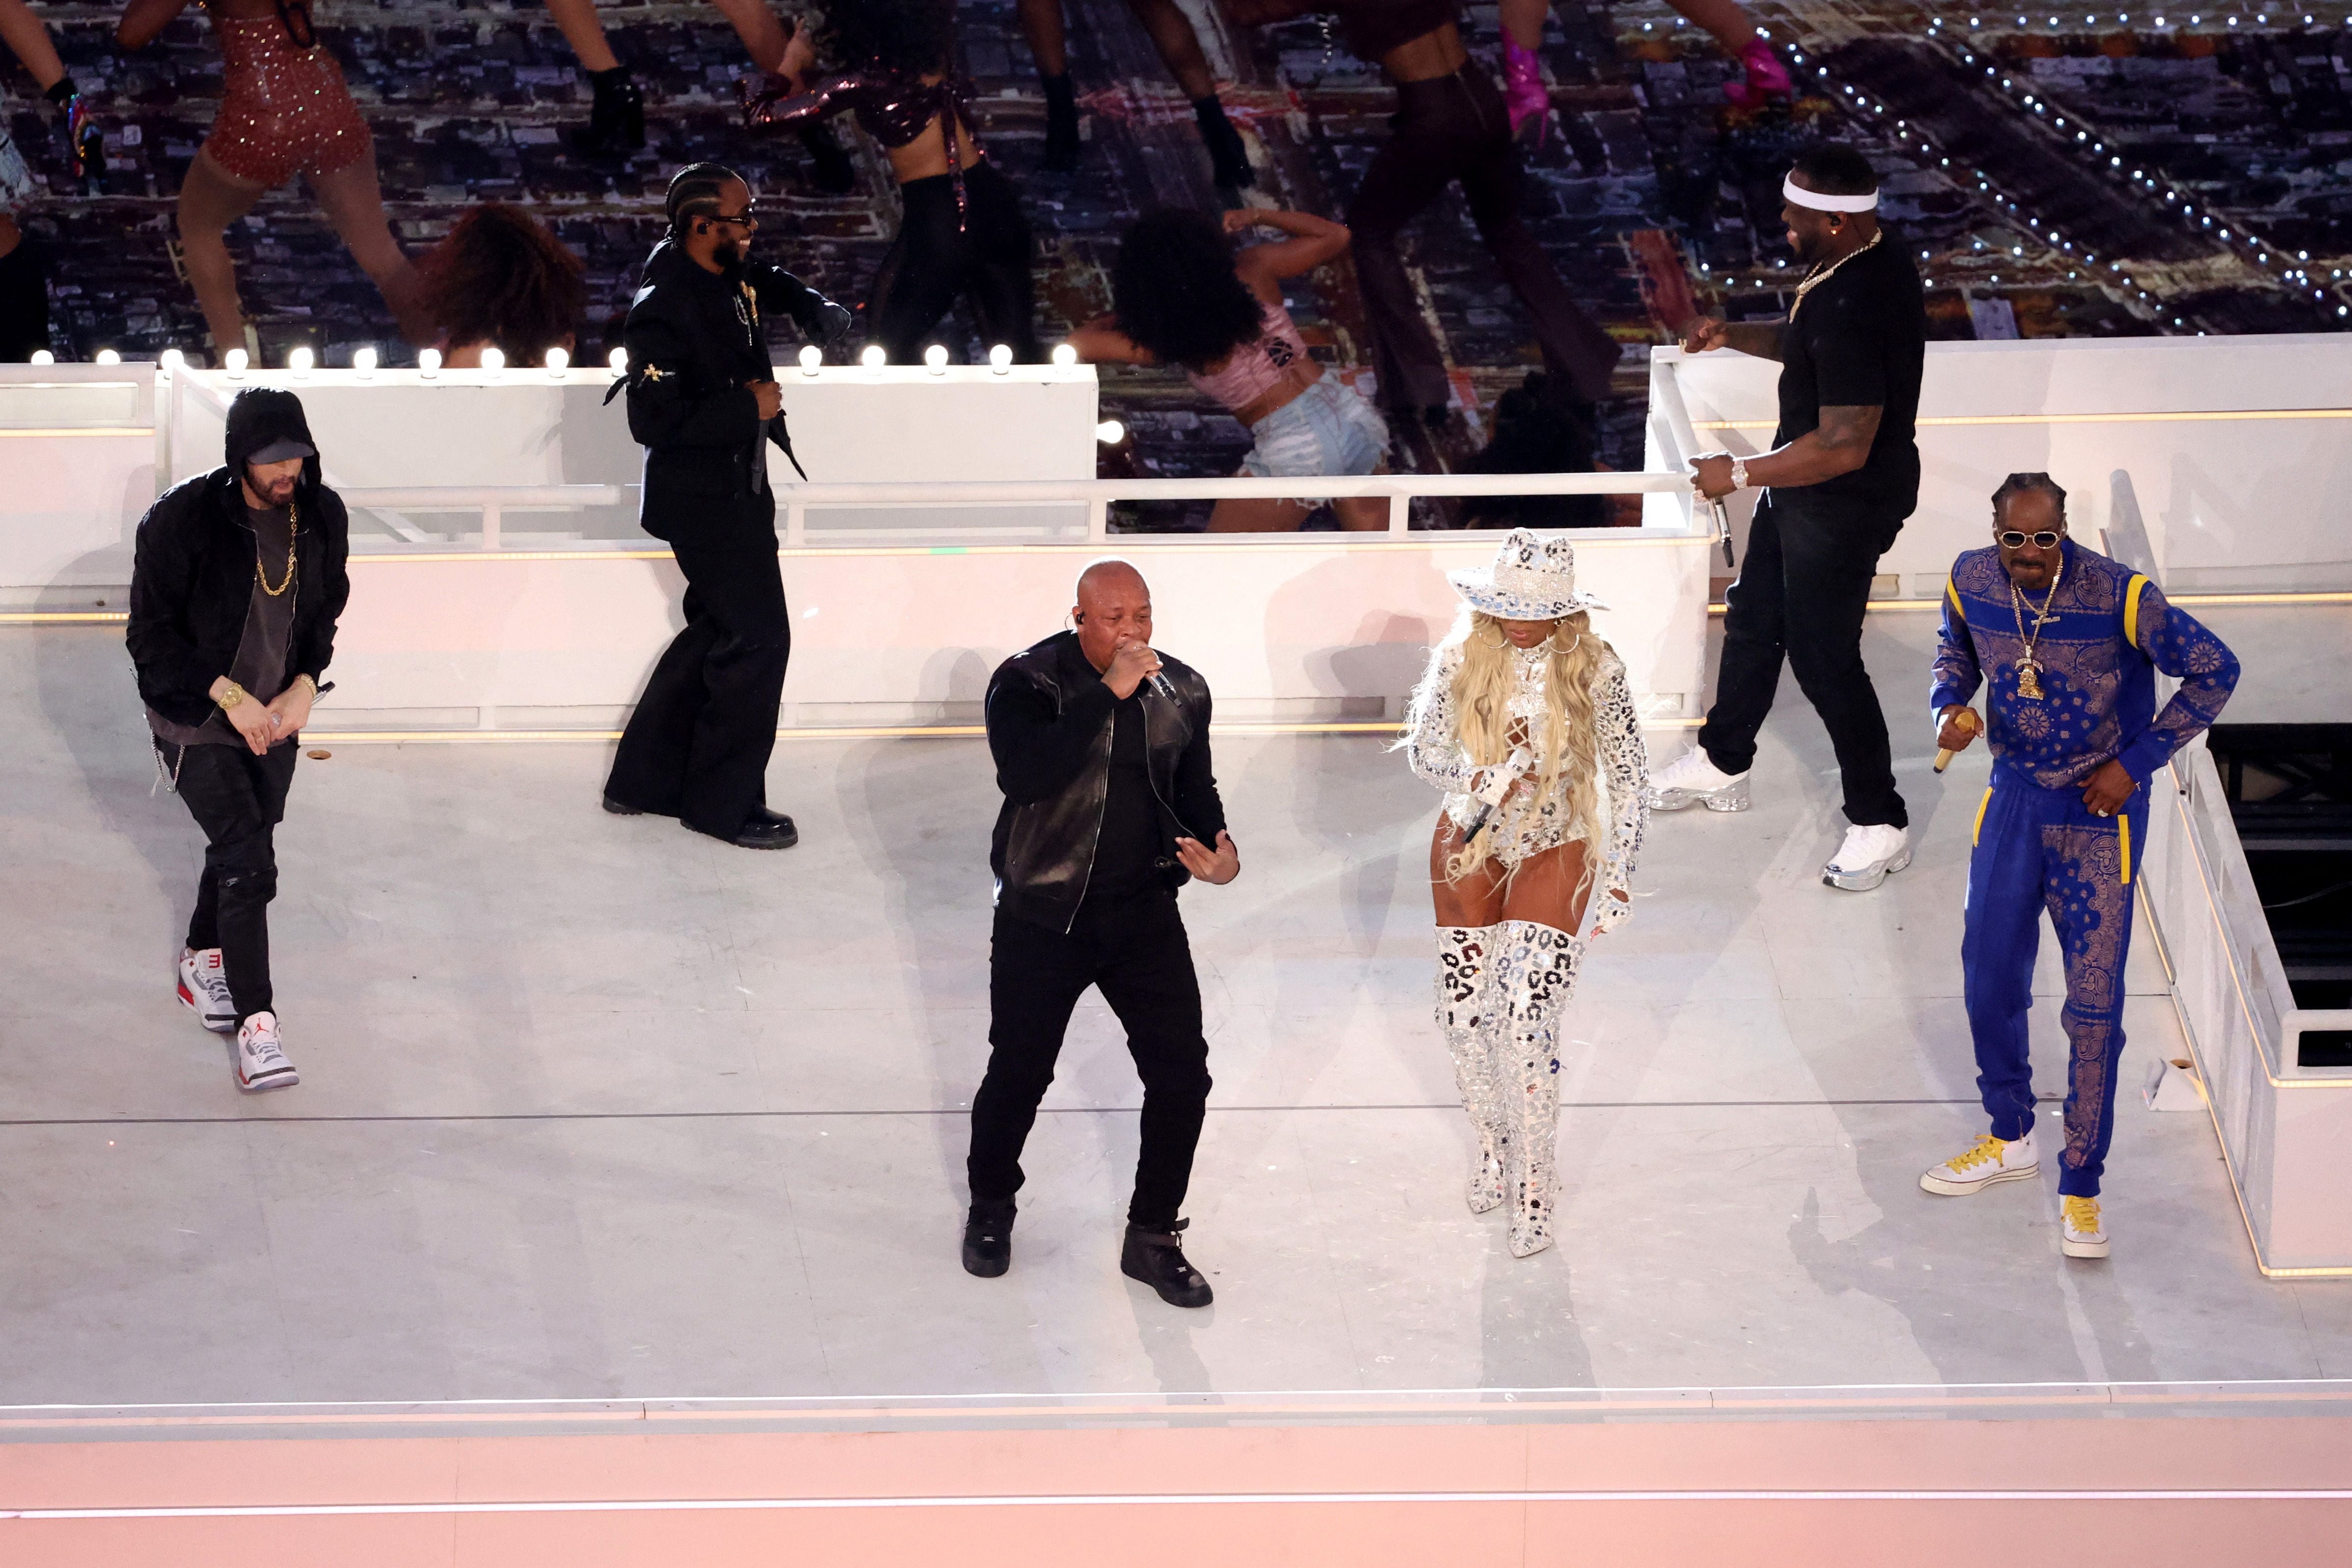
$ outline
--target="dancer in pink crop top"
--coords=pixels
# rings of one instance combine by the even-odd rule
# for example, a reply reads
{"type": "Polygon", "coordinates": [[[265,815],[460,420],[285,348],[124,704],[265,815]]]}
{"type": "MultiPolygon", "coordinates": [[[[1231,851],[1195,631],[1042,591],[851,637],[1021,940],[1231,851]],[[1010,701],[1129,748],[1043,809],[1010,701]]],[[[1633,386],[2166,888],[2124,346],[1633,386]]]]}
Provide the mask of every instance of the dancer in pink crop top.
{"type": "MultiPolygon", "coordinates": [[[[1225,213],[1222,221],[1194,211],[1162,211],[1145,216],[1124,237],[1113,274],[1114,312],[1082,326],[1069,340],[1082,359],[1094,363],[1175,366],[1250,429],[1255,443],[1241,471],[1261,478],[1373,474],[1384,465],[1389,433],[1368,402],[1313,358],[1284,304],[1279,283],[1333,260],[1347,249],[1350,233],[1344,226],[1304,214],[1260,209],[1225,213]],[[1280,241],[1233,250],[1229,236],[1264,226],[1284,234],[1280,241]]],[[[1212,531],[1295,531],[1321,502],[1314,500],[1234,498],[1218,501],[1210,523],[1212,531]]],[[[1342,528],[1370,531],[1387,527],[1387,500],[1359,497],[1330,501],[1342,528]]]]}

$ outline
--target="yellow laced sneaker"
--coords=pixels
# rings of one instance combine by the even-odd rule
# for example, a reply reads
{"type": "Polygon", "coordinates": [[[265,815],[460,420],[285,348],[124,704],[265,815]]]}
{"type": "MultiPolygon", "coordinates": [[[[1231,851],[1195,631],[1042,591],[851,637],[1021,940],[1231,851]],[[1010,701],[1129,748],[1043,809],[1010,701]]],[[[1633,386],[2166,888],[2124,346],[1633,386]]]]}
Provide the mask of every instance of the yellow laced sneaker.
{"type": "Polygon", "coordinates": [[[2023,1139],[2007,1142],[1989,1134],[1980,1136],[1968,1151],[1926,1172],[1919,1180],[1923,1190],[1942,1195],[1970,1195],[1995,1183],[2032,1178],[2038,1173],[2038,1157],[2031,1130],[2023,1139]]]}
{"type": "Polygon", "coordinates": [[[2062,1251],[2067,1258],[2105,1258],[2110,1255],[2110,1242],[2104,1229],[2097,1198],[2079,1195],[2063,1195],[2062,1200],[2063,1221],[2062,1251]]]}

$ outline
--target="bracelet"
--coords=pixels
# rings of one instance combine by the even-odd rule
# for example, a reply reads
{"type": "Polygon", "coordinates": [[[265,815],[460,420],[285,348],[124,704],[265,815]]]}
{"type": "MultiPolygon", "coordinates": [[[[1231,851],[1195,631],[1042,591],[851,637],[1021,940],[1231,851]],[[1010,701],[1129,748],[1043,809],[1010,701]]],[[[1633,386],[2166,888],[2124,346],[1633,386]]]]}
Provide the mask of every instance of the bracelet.
{"type": "Polygon", "coordinates": [[[298,682],[305,688],[310,698],[315,701],[319,689],[316,681],[306,673],[298,673],[293,678],[293,682],[298,682]]]}
{"type": "Polygon", "coordinates": [[[1731,467],[1731,475],[1734,490],[1749,489],[1749,481],[1746,464],[1743,457],[1733,456],[1731,467]]]}
{"type": "Polygon", "coordinates": [[[247,695],[240,686],[233,680],[227,680],[224,693],[214,700],[223,711],[230,710],[245,700],[247,695]]]}

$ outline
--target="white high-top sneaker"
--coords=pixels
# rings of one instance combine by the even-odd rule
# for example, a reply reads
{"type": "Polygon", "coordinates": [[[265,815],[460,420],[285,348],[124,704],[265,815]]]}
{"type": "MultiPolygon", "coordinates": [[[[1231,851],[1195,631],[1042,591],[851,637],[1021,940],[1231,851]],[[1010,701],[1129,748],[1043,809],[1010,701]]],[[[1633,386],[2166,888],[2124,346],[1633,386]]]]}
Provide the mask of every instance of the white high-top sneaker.
{"type": "Polygon", "coordinates": [[[2021,1140],[2003,1141],[1989,1134],[1980,1136],[1969,1150],[1926,1172],[1919,1180],[1923,1190],[1943,1195],[1970,1195],[1995,1183],[2033,1178],[2038,1171],[2038,1158],[2031,1129],[2021,1140]]]}
{"type": "Polygon", "coordinates": [[[1823,883],[1848,890],[1865,891],[1876,889],[1889,874],[1905,869],[1912,860],[1906,828],[1883,825],[1850,826],[1837,853],[1822,870],[1823,883]]]}
{"type": "Polygon", "coordinates": [[[1651,775],[1648,789],[1649,803],[1654,810],[1674,811],[1702,804],[1710,811],[1727,813],[1749,809],[1749,773],[1726,773],[1715,765],[1703,748],[1695,745],[1664,769],[1651,775]]]}
{"type": "Polygon", "coordinates": [[[2095,1197],[2064,1194],[2062,1198],[2063,1228],[2062,1251],[2064,1256],[2081,1258],[2105,1258],[2110,1255],[2110,1244],[2102,1221],[2099,1203],[2095,1197]]]}
{"type": "Polygon", "coordinates": [[[198,1015],[205,1028],[221,1033],[233,1032],[237,1026],[236,1014],[222,965],[221,951],[217,948],[197,951],[184,948],[178,963],[177,995],[182,1003],[198,1015]]]}
{"type": "Polygon", "coordinates": [[[275,1014],[266,1011],[255,1014],[239,1027],[236,1042],[236,1065],[239,1088],[251,1093],[293,1086],[299,1080],[296,1070],[280,1047],[275,1014]]]}

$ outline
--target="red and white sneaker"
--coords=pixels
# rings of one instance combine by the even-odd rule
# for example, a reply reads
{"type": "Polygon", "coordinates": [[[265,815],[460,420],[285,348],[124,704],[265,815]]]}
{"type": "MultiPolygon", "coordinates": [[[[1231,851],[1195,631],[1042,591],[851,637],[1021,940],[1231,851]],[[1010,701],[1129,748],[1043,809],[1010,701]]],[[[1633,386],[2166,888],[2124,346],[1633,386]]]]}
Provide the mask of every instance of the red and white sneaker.
{"type": "Polygon", "coordinates": [[[275,1014],[266,1011],[250,1016],[238,1030],[236,1055],[239,1088],[250,1093],[294,1086],[299,1080],[298,1073],[280,1047],[275,1014]]]}
{"type": "Polygon", "coordinates": [[[198,951],[184,948],[178,963],[177,995],[181,1003],[198,1015],[205,1028],[219,1033],[233,1032],[237,1026],[236,1014],[223,969],[221,950],[215,948],[198,951]]]}

